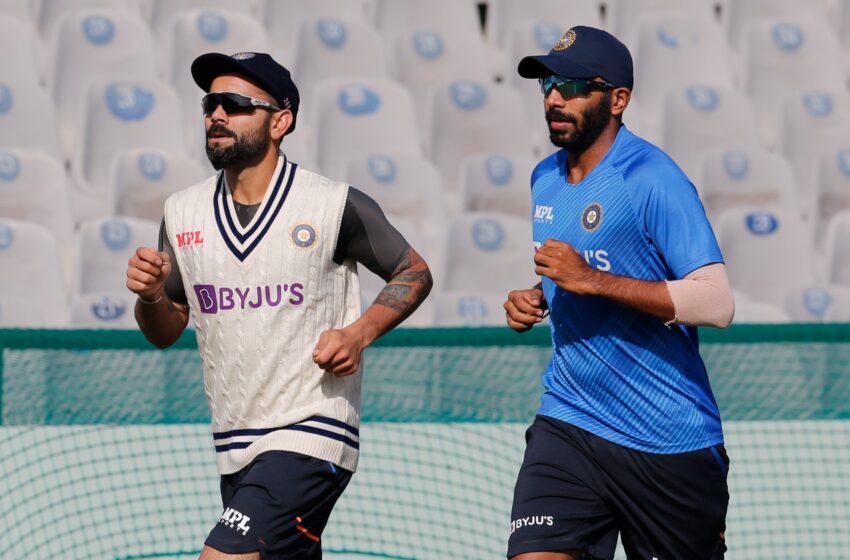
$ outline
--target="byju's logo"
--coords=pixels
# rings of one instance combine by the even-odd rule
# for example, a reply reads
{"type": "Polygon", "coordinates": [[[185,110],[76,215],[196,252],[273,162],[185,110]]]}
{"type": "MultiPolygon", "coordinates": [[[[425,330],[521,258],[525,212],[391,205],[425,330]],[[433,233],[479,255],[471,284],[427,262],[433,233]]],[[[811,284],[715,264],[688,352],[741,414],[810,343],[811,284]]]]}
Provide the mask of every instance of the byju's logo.
{"type": "Polygon", "coordinates": [[[247,534],[251,527],[248,524],[251,518],[232,508],[227,507],[220,518],[220,523],[224,524],[224,525],[242,532],[243,536],[247,534]]]}
{"type": "Polygon", "coordinates": [[[283,302],[284,294],[289,294],[288,304],[293,305],[301,305],[304,300],[304,285],[299,283],[270,286],[258,286],[254,288],[232,288],[198,284],[193,286],[197,298],[201,313],[210,314],[237,309],[243,310],[247,307],[253,309],[264,307],[277,307],[283,302]]]}
{"type": "Polygon", "coordinates": [[[537,516],[533,516],[516,519],[511,521],[511,526],[510,530],[511,534],[517,530],[524,527],[537,526],[553,526],[554,522],[553,516],[544,516],[541,515],[537,516]]]}
{"type": "Polygon", "coordinates": [[[537,223],[552,223],[554,219],[553,210],[553,206],[537,205],[536,204],[534,214],[534,221],[537,223]]]}

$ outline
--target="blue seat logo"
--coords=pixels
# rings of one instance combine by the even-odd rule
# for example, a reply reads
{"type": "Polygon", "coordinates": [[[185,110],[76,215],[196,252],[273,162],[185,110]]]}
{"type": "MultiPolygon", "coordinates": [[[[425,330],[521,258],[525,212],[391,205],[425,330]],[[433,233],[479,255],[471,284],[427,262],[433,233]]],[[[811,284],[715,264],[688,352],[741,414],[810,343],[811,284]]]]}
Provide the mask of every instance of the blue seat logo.
{"type": "Polygon", "coordinates": [[[107,297],[103,297],[102,299],[96,301],[91,304],[91,314],[97,319],[104,321],[114,321],[122,317],[126,311],[126,305],[123,301],[111,299],[107,297]]]}
{"type": "Polygon", "coordinates": [[[123,121],[133,121],[144,120],[155,107],[156,99],[153,92],[133,84],[125,83],[112,83],[105,89],[105,98],[107,106],[112,114],[117,118],[123,121]]]}
{"type": "Polygon", "coordinates": [[[804,41],[804,36],[802,31],[797,25],[786,23],[779,23],[773,26],[772,33],[772,37],[775,45],[781,50],[787,52],[794,52],[800,49],[804,41]]]}
{"type": "Polygon", "coordinates": [[[18,178],[20,170],[20,166],[18,158],[12,153],[6,150],[0,150],[0,180],[7,182],[11,182],[18,178]]]}
{"type": "Polygon", "coordinates": [[[811,92],[803,95],[802,102],[807,113],[812,116],[817,118],[828,116],[833,112],[833,102],[832,97],[827,94],[818,92],[811,92]]]}
{"type": "Polygon", "coordinates": [[[779,227],[779,220],[772,214],[764,212],[757,212],[746,215],[746,225],[749,231],[755,235],[769,235],[774,233],[779,227]]]}
{"type": "Polygon", "coordinates": [[[442,37],[437,33],[433,31],[420,30],[415,32],[412,37],[412,41],[415,52],[422,58],[428,60],[434,60],[439,58],[444,52],[444,43],[442,37]]]}
{"type": "Polygon", "coordinates": [[[459,317],[468,320],[472,320],[481,319],[487,316],[487,311],[485,303],[480,297],[474,296],[463,296],[457,302],[457,312],[459,317]]]}
{"type": "Polygon", "coordinates": [[[487,93],[483,86],[478,83],[470,81],[455,81],[450,86],[450,95],[455,105],[459,108],[465,111],[474,111],[479,110],[484,107],[487,101],[487,93]]]}
{"type": "Polygon", "coordinates": [[[810,314],[820,319],[824,318],[833,301],[831,294],[826,290],[822,288],[808,288],[803,293],[803,302],[805,307],[810,314]]]}
{"type": "Polygon", "coordinates": [[[228,34],[228,21],[220,14],[212,12],[204,12],[199,15],[196,21],[196,27],[201,36],[207,41],[211,43],[216,43],[225,39],[228,34]]]}
{"type": "Polygon", "coordinates": [[[130,228],[125,222],[116,220],[111,220],[103,223],[100,229],[101,239],[108,248],[113,251],[121,251],[126,249],[129,244],[131,236],[130,228]]]}
{"type": "Polygon", "coordinates": [[[13,244],[14,238],[14,230],[10,227],[4,224],[0,224],[0,251],[6,250],[10,248],[13,244]]]}
{"type": "Polygon", "coordinates": [[[115,28],[113,22],[109,18],[102,16],[89,16],[82,21],[83,32],[87,40],[92,44],[98,46],[107,45],[113,41],[115,34],[115,28]]]}
{"type": "Polygon", "coordinates": [[[358,85],[350,85],[342,89],[339,94],[338,103],[341,110],[345,113],[352,116],[361,116],[375,113],[379,109],[381,102],[380,96],[375,92],[368,88],[358,85]]]}
{"type": "Polygon", "coordinates": [[[692,108],[699,111],[709,113],[714,111],[720,106],[720,97],[717,91],[713,88],[697,86],[693,86],[686,89],[686,96],[688,101],[692,108]]]}
{"type": "Polygon", "coordinates": [[[744,179],[749,174],[749,161],[747,155],[743,152],[736,150],[731,150],[723,153],[723,161],[724,169],[728,176],[733,179],[739,181],[744,179]]]}
{"type": "Polygon", "coordinates": [[[164,158],[160,154],[149,152],[139,155],[137,161],[138,169],[143,176],[150,181],[157,182],[163,178],[167,169],[167,164],[164,158]]]}
{"type": "Polygon", "coordinates": [[[839,168],[845,176],[850,177],[850,150],[842,150],[837,153],[837,164],[839,168]]]}
{"type": "Polygon", "coordinates": [[[0,83],[0,115],[4,114],[10,111],[12,107],[13,103],[13,96],[10,88],[4,84],[0,83]]]}
{"type": "Polygon", "coordinates": [[[502,225],[497,221],[493,219],[480,219],[473,224],[472,231],[473,240],[478,247],[486,251],[495,251],[501,248],[505,238],[505,234],[502,225]]]}
{"type": "Polygon", "coordinates": [[[549,22],[540,22],[535,25],[533,30],[535,41],[541,51],[549,51],[554,44],[558,42],[562,34],[563,34],[562,29],[559,25],[549,22]]]}
{"type": "Polygon", "coordinates": [[[395,182],[397,175],[397,167],[395,161],[389,157],[384,155],[373,155],[369,157],[368,164],[369,171],[374,179],[381,183],[387,184],[395,182]]]}
{"type": "Polygon", "coordinates": [[[348,32],[346,26],[342,21],[334,19],[322,19],[317,22],[316,30],[320,40],[327,48],[334,50],[338,50],[345,46],[348,36],[348,32]]]}
{"type": "Polygon", "coordinates": [[[508,184],[513,177],[514,173],[513,163],[507,158],[501,155],[494,155],[486,158],[485,165],[487,175],[493,185],[498,187],[502,187],[508,184]]]}

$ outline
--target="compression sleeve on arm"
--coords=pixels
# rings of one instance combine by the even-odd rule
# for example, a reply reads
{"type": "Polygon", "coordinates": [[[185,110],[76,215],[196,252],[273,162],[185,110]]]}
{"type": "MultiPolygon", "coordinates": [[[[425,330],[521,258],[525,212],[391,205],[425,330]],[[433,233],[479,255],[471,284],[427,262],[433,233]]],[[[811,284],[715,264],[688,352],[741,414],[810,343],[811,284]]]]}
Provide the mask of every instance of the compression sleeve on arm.
{"type": "Polygon", "coordinates": [[[731,323],[734,313],[734,302],[730,286],[725,269],[725,265],[721,263],[714,263],[699,268],[691,272],[681,279],[667,281],[667,288],[674,306],[676,318],[675,322],[690,326],[709,326],[721,328],[725,328],[731,323]]]}
{"type": "Polygon", "coordinates": [[[166,294],[172,302],[184,305],[188,305],[188,303],[176,257],[167,232],[164,217],[160,225],[159,239],[159,251],[165,252],[169,255],[171,266],[171,271],[169,276],[164,283],[164,290],[166,294]]]}
{"type": "Polygon", "coordinates": [[[377,203],[368,195],[350,186],[345,206],[333,261],[339,264],[349,258],[355,260],[386,281],[390,280],[395,272],[407,257],[409,245],[405,239],[389,222],[377,203]]]}

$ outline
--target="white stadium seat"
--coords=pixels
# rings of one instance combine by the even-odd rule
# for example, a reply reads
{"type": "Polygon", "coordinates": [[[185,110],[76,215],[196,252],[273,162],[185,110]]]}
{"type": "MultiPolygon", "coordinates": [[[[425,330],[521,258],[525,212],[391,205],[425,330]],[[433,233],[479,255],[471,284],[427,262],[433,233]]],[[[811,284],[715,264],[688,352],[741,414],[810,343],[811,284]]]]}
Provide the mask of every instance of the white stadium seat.
{"type": "MultiPolygon", "coordinates": [[[[201,9],[208,10],[224,10],[242,15],[259,21],[263,14],[263,0],[151,0],[150,12],[151,26],[158,37],[165,37],[172,32],[171,27],[174,23],[174,20],[184,12],[201,9]]],[[[232,52],[250,50],[246,48],[242,48],[232,52]]],[[[224,54],[234,54],[229,51],[224,54]]]]}
{"type": "MultiPolygon", "coordinates": [[[[491,0],[488,5],[487,28],[488,37],[493,43],[503,47],[508,43],[508,38],[513,27],[518,24],[527,24],[533,22],[549,22],[555,25],[560,29],[558,37],[570,28],[579,25],[602,27],[600,4],[597,0],[491,0]]],[[[544,52],[547,52],[556,41],[552,41],[544,52]]],[[[525,54],[543,54],[529,51],[525,54]]]]}
{"type": "Polygon", "coordinates": [[[10,80],[25,87],[37,88],[40,82],[39,61],[37,55],[39,42],[33,31],[32,26],[15,17],[0,10],[0,54],[0,81],[10,80]]]}
{"type": "Polygon", "coordinates": [[[322,171],[316,160],[314,141],[314,133],[309,124],[301,121],[299,113],[299,118],[296,131],[291,134],[287,134],[284,138],[281,147],[287,158],[296,163],[301,167],[321,174],[322,171]]]}
{"type": "Polygon", "coordinates": [[[839,213],[850,211],[850,141],[842,147],[829,149],[821,153],[817,160],[815,170],[813,201],[816,207],[813,214],[818,227],[817,239],[822,239],[825,230],[830,220],[839,213]]]}
{"type": "Polygon", "coordinates": [[[66,291],[58,253],[51,233],[45,228],[37,224],[14,220],[0,219],[0,305],[0,325],[7,327],[23,326],[32,327],[65,327],[68,322],[66,291]],[[26,309],[20,306],[19,302],[26,302],[26,309]]]}
{"type": "Polygon", "coordinates": [[[827,0],[808,0],[804,3],[797,0],[726,0],[725,12],[724,17],[730,44],[735,49],[741,48],[746,39],[747,29],[753,24],[767,19],[784,18],[791,22],[800,17],[812,17],[824,22],[828,21],[827,0]]]}
{"type": "Polygon", "coordinates": [[[786,295],[786,301],[785,308],[792,321],[809,323],[828,322],[843,322],[850,321],[850,287],[825,285],[827,286],[809,286],[790,290],[786,295]]]}
{"type": "Polygon", "coordinates": [[[301,24],[292,72],[292,77],[296,84],[303,100],[311,100],[316,84],[324,79],[337,78],[384,78],[389,75],[384,44],[380,35],[370,26],[360,20],[346,20],[335,18],[305,19],[301,24]]]}
{"type": "Polygon", "coordinates": [[[36,15],[37,3],[33,0],[0,0],[0,14],[14,18],[21,22],[30,24],[36,15]]]}
{"type": "Polygon", "coordinates": [[[318,162],[324,174],[333,179],[341,179],[350,160],[380,152],[389,152],[422,155],[412,97],[404,87],[394,81],[373,78],[360,80],[340,79],[326,80],[317,85],[314,100],[316,110],[315,135],[318,162]]]}
{"type": "Polygon", "coordinates": [[[638,28],[643,18],[650,18],[662,15],[685,15],[710,21],[714,20],[713,3],[700,0],[612,0],[606,3],[606,11],[607,29],[629,47],[634,57],[638,53],[636,48],[638,28]]]}
{"type": "Polygon", "coordinates": [[[797,215],[775,210],[765,210],[755,207],[739,207],[730,209],[720,215],[715,224],[718,240],[722,249],[730,282],[734,289],[744,293],[752,300],[782,306],[788,289],[811,285],[815,278],[814,251],[810,232],[797,215]]]}
{"type": "Polygon", "coordinates": [[[723,212],[728,209],[741,206],[756,206],[764,208],[777,208],[790,213],[801,214],[793,173],[788,163],[781,155],[769,152],[761,147],[732,145],[703,151],[698,172],[694,179],[709,218],[714,220],[723,212]]]}
{"type": "Polygon", "coordinates": [[[833,216],[828,225],[825,236],[825,248],[824,252],[827,268],[826,280],[831,283],[850,287],[850,212],[842,212],[833,216]]]}
{"type": "Polygon", "coordinates": [[[77,251],[77,275],[73,293],[82,294],[97,292],[121,291],[126,289],[126,273],[129,260],[139,247],[157,248],[158,244],[160,223],[123,217],[111,217],[85,222],[81,225],[76,237],[77,251]]]}
{"type": "Polygon", "coordinates": [[[502,292],[506,294],[511,290],[529,288],[540,280],[534,273],[534,251],[530,220],[504,214],[478,212],[463,214],[453,219],[450,225],[446,248],[446,277],[443,285],[445,290],[479,290],[483,292],[502,292]]]}
{"type": "Polygon", "coordinates": [[[467,156],[481,153],[502,152],[533,156],[531,128],[524,112],[517,108],[522,104],[518,91],[506,86],[463,80],[450,83],[434,90],[431,105],[432,122],[430,128],[430,156],[442,173],[445,185],[449,191],[457,192],[461,161],[467,156]]]}
{"type": "Polygon", "coordinates": [[[142,17],[144,0],[40,0],[41,5],[38,14],[38,22],[40,31],[45,40],[52,41],[56,26],[66,17],[82,10],[93,10],[122,11],[133,17],[142,17]]]}
{"type": "Polygon", "coordinates": [[[447,291],[433,295],[435,307],[435,326],[442,327],[462,327],[505,326],[507,321],[503,305],[507,298],[507,292],[480,292],[469,288],[465,290],[447,291]]]}
{"type": "Polygon", "coordinates": [[[517,155],[501,153],[473,155],[464,159],[461,164],[461,191],[460,195],[461,203],[460,209],[467,212],[471,211],[498,212],[515,215],[528,219],[531,215],[531,199],[530,176],[537,163],[537,159],[524,155],[517,155]]]}
{"type": "Polygon", "coordinates": [[[42,151],[58,161],[64,161],[63,152],[60,142],[54,103],[47,91],[30,83],[18,83],[13,75],[7,76],[0,76],[0,146],[42,151]]]}
{"type": "Polygon", "coordinates": [[[728,144],[731,138],[737,144],[743,146],[760,146],[760,140],[757,126],[748,98],[738,91],[698,85],[671,91],[663,98],[662,136],[662,146],[692,180],[696,172],[701,151],[728,144]]]}
{"type": "Polygon", "coordinates": [[[377,0],[375,7],[375,18],[377,26],[389,44],[398,36],[406,36],[417,29],[429,27],[439,30],[447,35],[457,34],[483,36],[476,3],[468,0],[432,0],[425,2],[418,0],[377,0]]]}
{"type": "Polygon", "coordinates": [[[765,303],[755,302],[746,297],[742,292],[733,292],[735,304],[735,311],[733,321],[734,324],[769,324],[787,323],[792,320],[783,309],[776,305],[765,303]]]}
{"type": "Polygon", "coordinates": [[[82,115],[83,123],[72,167],[74,183],[75,214],[80,218],[103,215],[109,208],[108,190],[113,158],[123,151],[143,147],[179,154],[186,154],[186,148],[177,98],[172,88],[164,83],[151,80],[130,82],[97,80],[90,85],[82,115]]]}
{"type": "Polygon", "coordinates": [[[67,15],[56,25],[50,67],[48,71],[48,83],[59,113],[63,144],[66,154],[70,156],[78,140],[79,119],[88,86],[92,80],[100,78],[119,79],[156,79],[156,73],[153,40],[147,27],[139,16],[119,11],[104,11],[82,10],[67,15]]]}
{"type": "Polygon", "coordinates": [[[209,175],[197,161],[184,154],[166,152],[142,148],[119,153],[114,160],[111,183],[111,198],[114,202],[114,214],[159,222],[162,219],[165,199],[176,191],[184,189],[199,182],[209,175]]]}
{"type": "Polygon", "coordinates": [[[139,329],[134,317],[135,304],[137,296],[126,289],[118,292],[98,292],[77,296],[71,301],[70,312],[71,327],[79,329],[125,329],[134,330],[139,329]]]}

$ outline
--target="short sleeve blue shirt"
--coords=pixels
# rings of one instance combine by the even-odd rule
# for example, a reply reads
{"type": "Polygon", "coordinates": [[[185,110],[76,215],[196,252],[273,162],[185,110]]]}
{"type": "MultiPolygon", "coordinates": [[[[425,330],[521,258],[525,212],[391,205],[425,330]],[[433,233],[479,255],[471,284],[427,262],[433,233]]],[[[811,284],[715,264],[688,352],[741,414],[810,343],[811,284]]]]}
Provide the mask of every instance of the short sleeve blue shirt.
{"type": "MultiPolygon", "coordinates": [[[[575,425],[617,444],[654,453],[679,453],[723,443],[719,413],[698,348],[697,330],[682,326],[665,326],[663,320],[599,297],[578,295],[562,290],[544,276],[543,289],[550,311],[554,355],[542,379],[545,387],[540,413],[575,425]]],[[[598,165],[578,184],[567,183],[567,154],[563,149],[541,161],[532,173],[533,227],[536,247],[551,238],[569,243],[596,269],[619,275],[651,281],[675,280],[707,264],[723,262],[721,252],[693,184],[666,154],[621,126],[613,145],[598,165]]]]}

